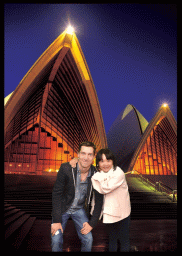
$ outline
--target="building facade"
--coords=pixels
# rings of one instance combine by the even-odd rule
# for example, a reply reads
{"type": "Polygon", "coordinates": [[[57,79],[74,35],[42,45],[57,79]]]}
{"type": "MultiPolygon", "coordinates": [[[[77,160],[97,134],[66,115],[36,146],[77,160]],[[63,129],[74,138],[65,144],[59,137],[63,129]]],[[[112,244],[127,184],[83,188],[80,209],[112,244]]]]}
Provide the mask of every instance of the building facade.
{"type": "Polygon", "coordinates": [[[138,145],[132,158],[128,170],[130,171],[135,170],[142,174],[153,175],[177,175],[177,123],[168,106],[161,106],[153,119],[152,119],[144,133],[140,142],[138,145]]]}
{"type": "Polygon", "coordinates": [[[113,123],[107,135],[108,146],[116,156],[118,166],[120,166],[124,171],[125,172],[127,171],[132,157],[135,150],[138,145],[138,144],[142,137],[143,133],[145,130],[148,124],[148,122],[134,106],[130,104],[128,104],[125,109],[121,112],[113,123]]]}
{"type": "Polygon", "coordinates": [[[57,172],[61,164],[68,161],[77,155],[79,144],[84,141],[90,141],[94,142],[98,150],[103,147],[107,147],[107,143],[101,110],[93,81],[84,56],[77,38],[74,32],[70,33],[65,30],[46,50],[29,70],[15,90],[10,96],[5,105],[5,173],[44,174],[47,172],[57,172]]]}
{"type": "Polygon", "coordinates": [[[167,105],[162,105],[152,120],[148,123],[144,118],[132,105],[128,105],[120,114],[116,119],[110,129],[107,135],[108,143],[108,147],[113,151],[117,158],[118,165],[126,172],[131,171],[136,171],[142,174],[153,175],[177,175],[177,123],[171,111],[167,105]]]}

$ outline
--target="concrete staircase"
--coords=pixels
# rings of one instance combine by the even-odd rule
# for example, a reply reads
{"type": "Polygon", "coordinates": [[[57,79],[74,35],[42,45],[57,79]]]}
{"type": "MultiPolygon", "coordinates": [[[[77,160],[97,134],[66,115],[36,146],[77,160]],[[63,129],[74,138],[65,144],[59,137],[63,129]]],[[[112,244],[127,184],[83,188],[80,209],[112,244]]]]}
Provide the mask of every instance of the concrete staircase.
{"type": "MultiPolygon", "coordinates": [[[[30,176],[22,175],[19,183],[13,179],[17,179],[17,177],[11,177],[12,179],[8,186],[5,186],[5,202],[25,212],[38,219],[51,219],[52,201],[52,190],[56,177],[30,176]]],[[[177,215],[177,204],[175,201],[174,203],[163,193],[156,191],[153,187],[148,185],[144,183],[135,176],[128,174],[126,177],[129,189],[131,204],[132,208],[131,213],[131,219],[176,219],[177,215]]],[[[5,185],[6,183],[6,179],[10,180],[10,175],[4,175],[9,176],[5,178],[5,185]]],[[[13,176],[19,176],[18,174],[13,176]]]]}
{"type": "Polygon", "coordinates": [[[165,193],[160,192],[156,191],[154,187],[146,183],[141,181],[137,176],[128,174],[127,173],[126,178],[129,189],[131,204],[131,218],[134,219],[176,219],[177,217],[177,203],[168,198],[165,193]]]}
{"type": "Polygon", "coordinates": [[[51,176],[49,177],[45,176],[31,175],[33,176],[27,175],[11,175],[7,174],[9,175],[5,175],[5,189],[4,198],[5,202],[22,210],[34,217],[42,219],[51,219],[52,203],[52,190],[57,176],[51,176]]]}
{"type": "MultiPolygon", "coordinates": [[[[51,251],[50,242],[50,228],[52,204],[52,190],[56,177],[35,176],[21,175],[5,175],[4,182],[4,217],[5,239],[5,248],[6,252],[11,252],[20,251],[24,252],[28,250],[43,251],[51,251]]],[[[147,219],[151,220],[164,219],[176,219],[177,211],[177,203],[174,203],[163,194],[159,192],[156,192],[154,188],[149,186],[142,182],[136,177],[132,175],[126,175],[131,201],[131,219],[133,219],[135,224],[139,222],[139,230],[140,230],[142,223],[141,221],[147,219]]],[[[105,251],[108,244],[108,239],[105,233],[103,223],[100,221],[97,229],[94,229],[93,236],[95,236],[93,247],[93,251],[105,251]],[[98,230],[99,234],[96,234],[98,230]]],[[[79,243],[72,221],[70,220],[65,231],[66,239],[67,243],[65,243],[64,251],[79,251],[79,246],[75,244],[75,238],[78,244],[79,243]],[[71,245],[76,246],[76,249],[69,246],[71,245]]]]}
{"type": "Polygon", "coordinates": [[[33,225],[36,218],[37,217],[31,217],[31,215],[26,213],[26,212],[21,210],[10,204],[6,203],[4,203],[4,218],[5,238],[5,246],[4,248],[6,252],[10,252],[18,250],[33,225]]]}

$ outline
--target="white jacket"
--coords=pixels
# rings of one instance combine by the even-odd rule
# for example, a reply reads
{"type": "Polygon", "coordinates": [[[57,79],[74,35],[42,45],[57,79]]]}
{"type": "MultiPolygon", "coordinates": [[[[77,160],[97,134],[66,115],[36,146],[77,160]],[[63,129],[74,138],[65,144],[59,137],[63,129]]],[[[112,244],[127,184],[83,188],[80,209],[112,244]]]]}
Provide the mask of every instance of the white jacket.
{"type": "MultiPolygon", "coordinates": [[[[103,171],[95,173],[91,178],[94,189],[96,189],[99,193],[104,194],[104,200],[103,207],[101,215],[101,217],[103,213],[103,223],[113,223],[121,220],[129,216],[131,212],[130,196],[129,195],[128,186],[126,180],[125,175],[121,168],[117,167],[116,170],[110,169],[109,172],[105,173],[103,171]]],[[[93,212],[94,207],[95,203],[94,201],[94,197],[93,197],[91,213],[93,212]]]]}

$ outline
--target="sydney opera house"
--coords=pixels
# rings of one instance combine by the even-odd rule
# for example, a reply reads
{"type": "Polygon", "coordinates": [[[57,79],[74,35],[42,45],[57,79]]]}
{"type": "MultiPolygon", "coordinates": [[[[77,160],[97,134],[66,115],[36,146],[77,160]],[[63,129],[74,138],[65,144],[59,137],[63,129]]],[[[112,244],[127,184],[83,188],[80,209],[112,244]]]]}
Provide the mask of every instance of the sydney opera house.
{"type": "Polygon", "coordinates": [[[74,32],[69,28],[62,33],[46,50],[34,64],[21,81],[13,93],[5,98],[5,165],[4,163],[5,173],[30,174],[46,174],[46,172],[55,172],[59,170],[61,164],[68,161],[77,155],[79,144],[84,141],[90,141],[94,142],[98,150],[103,147],[107,146],[106,136],[101,111],[94,84],[84,56],[77,38],[74,32]]]}
{"type": "Polygon", "coordinates": [[[5,98],[5,153],[4,162],[5,173],[28,174],[36,174],[40,175],[50,173],[56,173],[59,169],[61,164],[68,161],[77,155],[78,149],[78,145],[82,142],[87,140],[95,143],[98,151],[101,148],[109,147],[116,156],[118,165],[126,172],[132,171],[136,171],[142,174],[157,175],[177,175],[177,125],[172,113],[167,105],[162,105],[154,117],[149,123],[133,105],[127,105],[125,109],[121,112],[112,125],[106,137],[102,115],[96,91],[89,69],[77,38],[74,32],[69,29],[67,29],[51,44],[30,69],[16,88],[15,91],[5,98]]]}
{"type": "MultiPolygon", "coordinates": [[[[69,27],[48,47],[30,69],[13,92],[4,99],[4,179],[4,218],[5,240],[4,245],[7,251],[11,252],[20,251],[51,251],[50,229],[52,216],[52,190],[56,180],[57,173],[62,163],[67,162],[77,156],[79,144],[84,141],[91,141],[96,144],[97,150],[108,147],[112,150],[117,159],[117,165],[121,167],[125,173],[130,195],[131,205],[131,226],[130,233],[131,251],[176,251],[177,245],[176,221],[177,215],[177,123],[168,105],[164,104],[160,107],[150,122],[132,105],[128,104],[116,118],[106,136],[102,114],[96,90],[85,58],[78,40],[74,32],[69,27]]],[[[66,237],[63,248],[63,252],[80,252],[80,242],[74,224],[70,219],[64,233],[66,237]]],[[[93,242],[92,251],[109,251],[108,235],[101,220],[93,231],[93,242]]]]}
{"type": "Polygon", "coordinates": [[[132,171],[136,171],[142,174],[153,175],[177,175],[177,123],[172,113],[167,104],[163,104],[154,117],[149,123],[133,105],[129,105],[121,112],[112,125],[107,135],[108,147],[113,151],[117,158],[118,165],[126,172],[132,171]]]}

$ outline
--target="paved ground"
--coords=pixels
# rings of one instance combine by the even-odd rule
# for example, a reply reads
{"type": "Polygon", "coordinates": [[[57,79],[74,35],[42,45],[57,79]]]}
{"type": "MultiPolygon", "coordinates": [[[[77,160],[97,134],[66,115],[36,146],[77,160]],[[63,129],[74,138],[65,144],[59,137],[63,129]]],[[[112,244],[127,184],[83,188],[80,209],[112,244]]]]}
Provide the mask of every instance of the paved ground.
{"type": "MultiPolygon", "coordinates": [[[[137,180],[130,177],[128,180],[129,189],[132,203],[137,203],[137,209],[135,209],[133,205],[133,211],[138,212],[134,214],[140,217],[142,219],[134,218],[131,220],[130,233],[130,237],[131,247],[133,251],[136,250],[143,252],[148,251],[165,252],[169,251],[174,252],[177,250],[177,221],[174,217],[170,220],[172,212],[167,208],[166,204],[158,203],[158,207],[154,209],[146,203],[154,199],[158,202],[164,198],[154,192],[150,193],[149,188],[142,184],[137,180]],[[148,212],[144,210],[138,202],[142,202],[145,205],[148,212]],[[169,215],[168,217],[160,215],[162,214],[169,215]],[[149,219],[149,215],[152,215],[152,219],[149,219]],[[144,214],[147,218],[143,219],[144,214]],[[161,220],[157,218],[162,217],[161,220]],[[156,219],[153,218],[155,215],[156,219]]],[[[46,204],[38,205],[38,209],[41,214],[35,216],[43,217],[40,219],[36,219],[30,231],[20,247],[19,251],[25,252],[28,251],[51,252],[51,241],[50,232],[51,220],[46,218],[43,213],[47,213],[48,217],[51,211],[51,198],[52,188],[56,177],[12,175],[5,175],[6,192],[5,194],[8,200],[13,199],[18,199],[20,204],[23,200],[32,200],[34,207],[31,206],[31,211],[35,212],[35,208],[34,201],[39,200],[46,200],[50,201],[49,208],[46,204]]],[[[80,243],[73,222],[69,219],[65,230],[63,251],[80,251],[80,243]]],[[[102,252],[108,250],[108,238],[103,225],[100,221],[93,231],[93,237],[94,239],[92,251],[95,252],[97,251],[102,252]]],[[[19,209],[25,209],[19,206],[15,205],[19,209]]],[[[28,204],[28,210],[30,207],[28,204]]]]}
{"type": "MultiPolygon", "coordinates": [[[[177,251],[177,220],[131,220],[130,235],[131,249],[143,252],[147,251],[151,251],[160,252],[169,251],[173,252],[177,251]]],[[[21,248],[20,251],[32,251],[49,252],[51,251],[50,236],[50,228],[51,220],[41,220],[37,219],[34,224],[31,230],[21,248]]],[[[80,242],[78,238],[72,221],[69,220],[65,230],[64,240],[64,244],[63,251],[80,251],[80,242]]],[[[100,221],[97,226],[93,231],[93,237],[94,239],[92,251],[98,251],[102,252],[108,250],[108,238],[103,225],[100,221]]]]}

